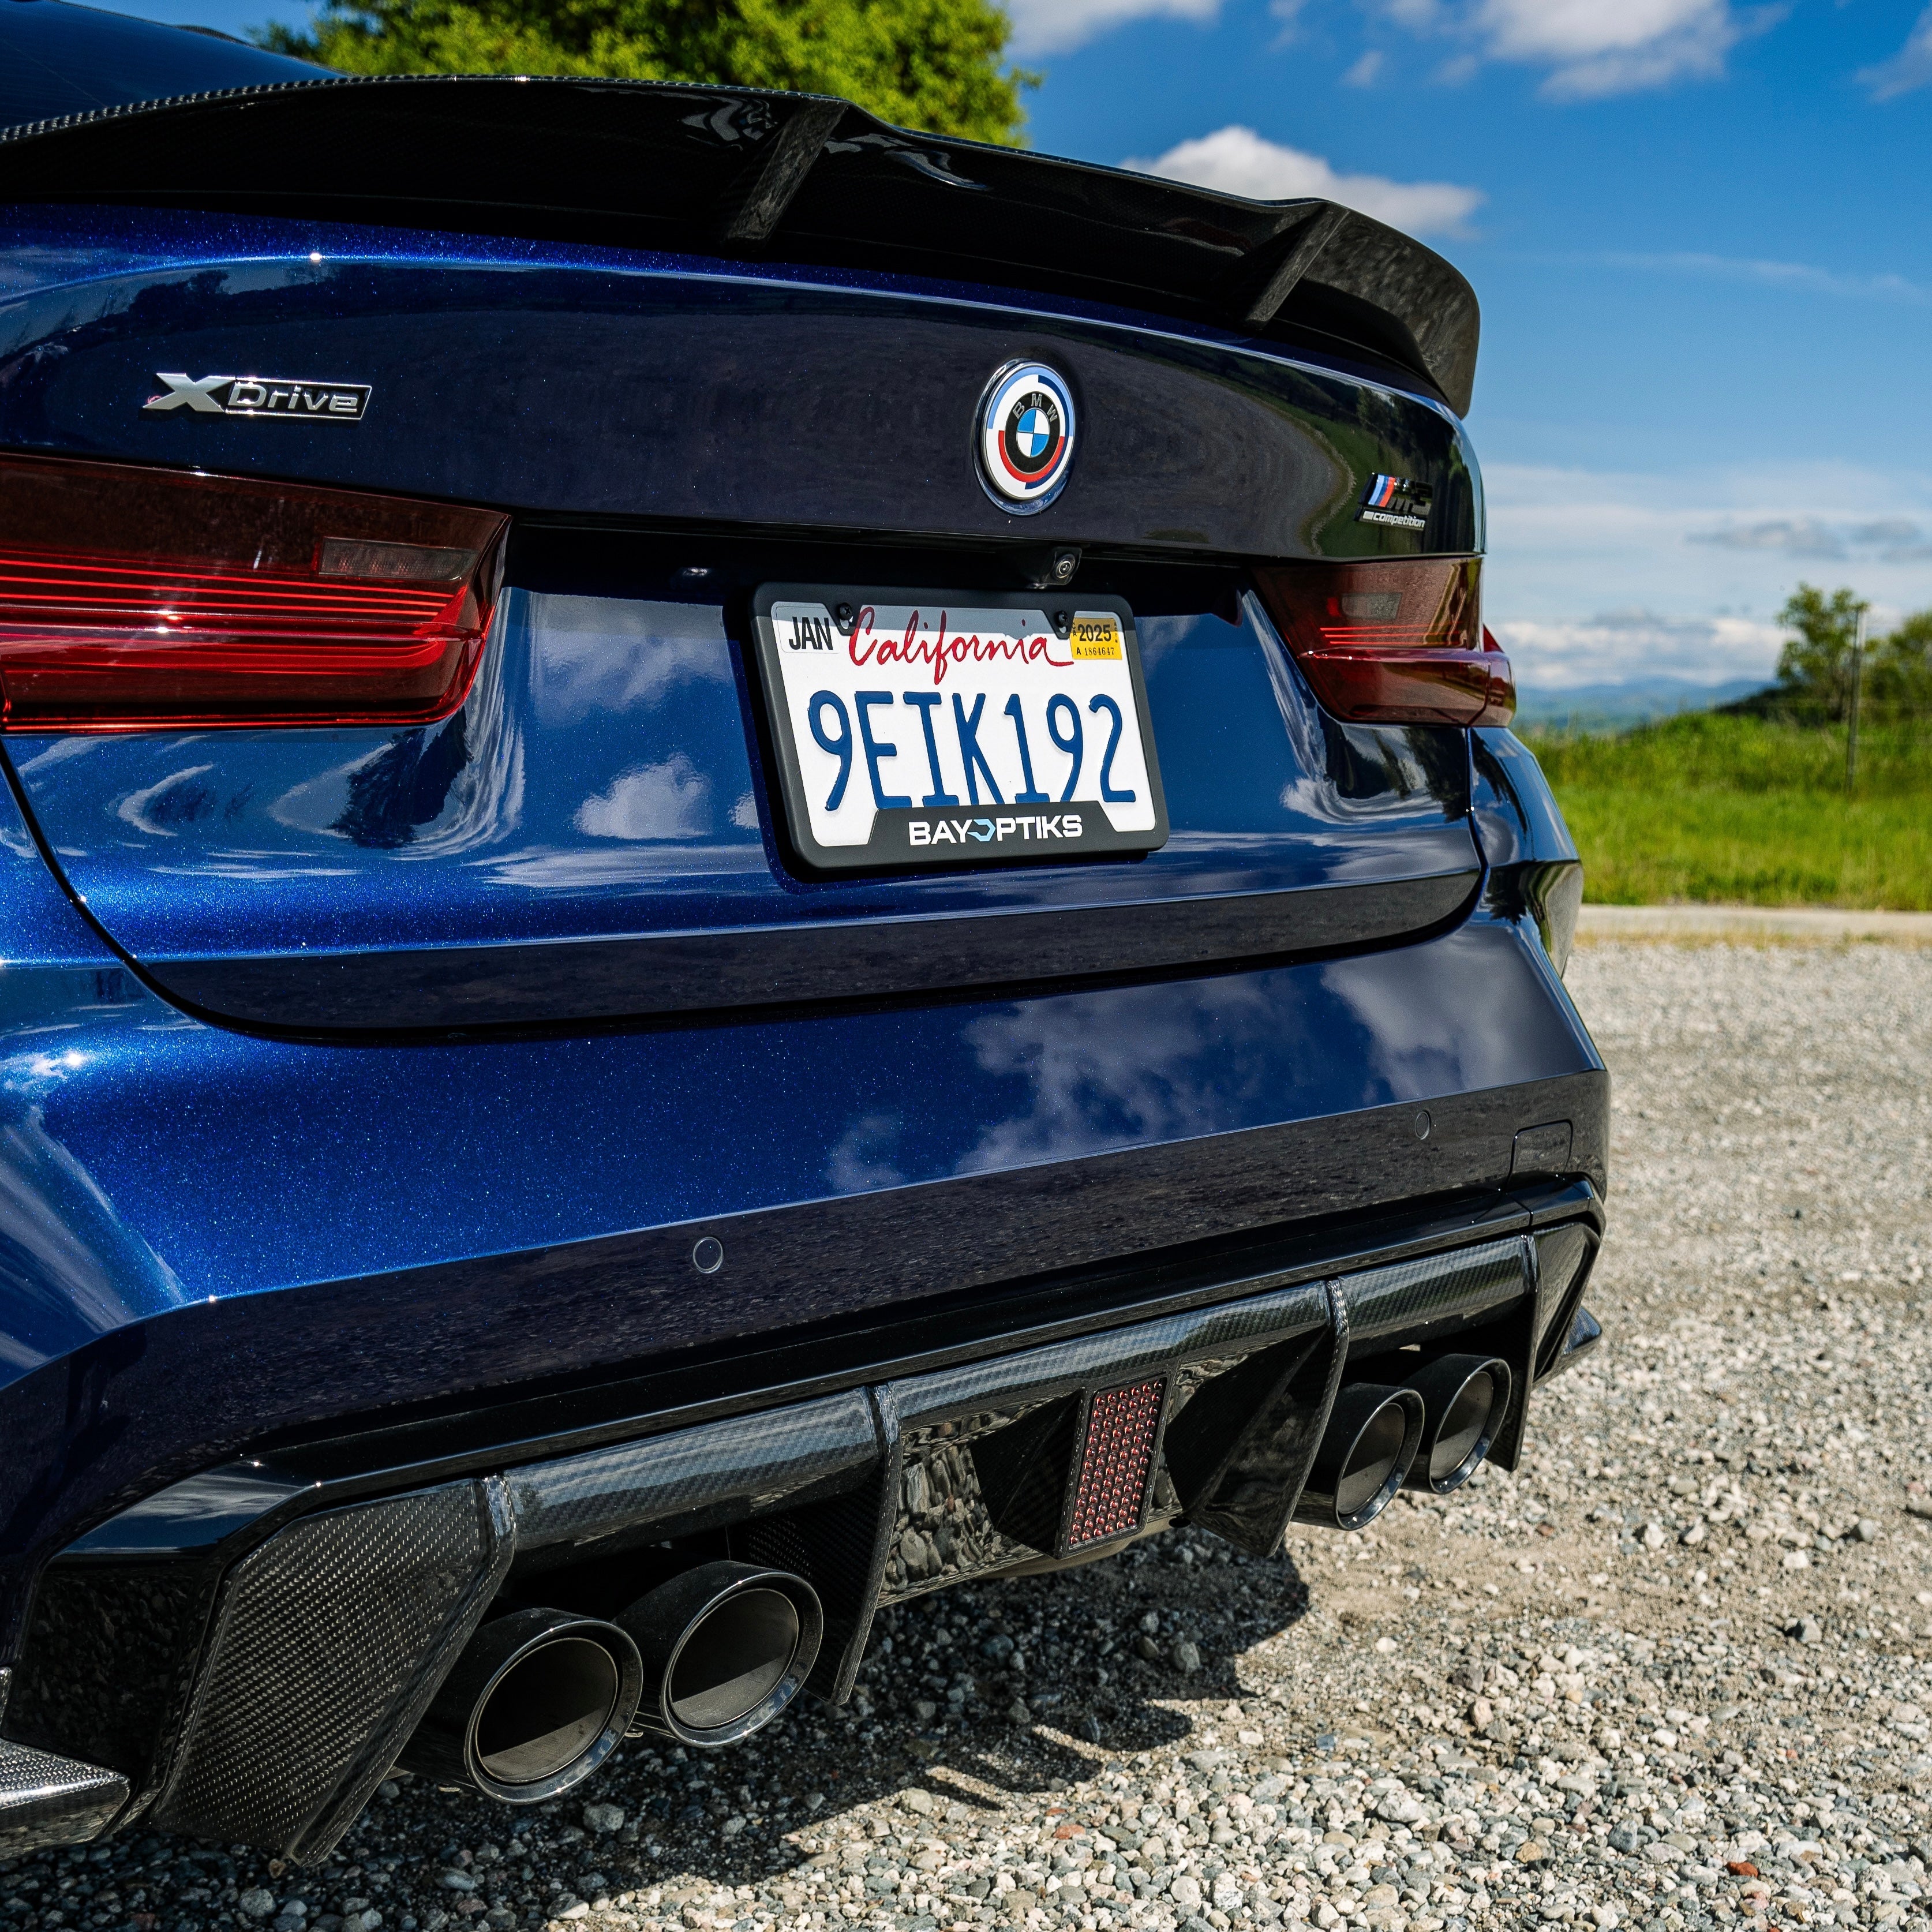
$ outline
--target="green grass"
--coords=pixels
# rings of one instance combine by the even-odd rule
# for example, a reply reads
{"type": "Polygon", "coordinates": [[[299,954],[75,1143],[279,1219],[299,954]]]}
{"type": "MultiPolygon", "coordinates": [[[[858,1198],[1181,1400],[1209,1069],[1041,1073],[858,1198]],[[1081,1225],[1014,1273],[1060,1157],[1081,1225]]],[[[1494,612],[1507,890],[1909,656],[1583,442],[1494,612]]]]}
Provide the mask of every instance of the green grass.
{"type": "Polygon", "coordinates": [[[1574,737],[1547,731],[1526,734],[1556,794],[1584,860],[1586,899],[1603,904],[1652,904],[1681,901],[1920,910],[1932,909],[1932,728],[1892,726],[1861,731],[1858,794],[1846,796],[1844,731],[1700,712],[1672,718],[1613,736],[1574,737]]]}

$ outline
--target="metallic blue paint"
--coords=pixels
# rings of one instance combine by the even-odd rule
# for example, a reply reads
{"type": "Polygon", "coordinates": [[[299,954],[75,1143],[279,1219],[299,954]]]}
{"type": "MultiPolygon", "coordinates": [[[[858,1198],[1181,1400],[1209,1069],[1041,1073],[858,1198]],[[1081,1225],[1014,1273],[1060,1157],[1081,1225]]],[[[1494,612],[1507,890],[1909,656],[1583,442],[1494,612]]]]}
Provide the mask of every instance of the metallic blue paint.
{"type": "Polygon", "coordinates": [[[1474,459],[1459,422],[1441,404],[1334,374],[1274,346],[1084,305],[876,276],[308,224],[21,208],[4,212],[24,289],[0,306],[0,445],[319,480],[580,515],[731,519],[739,522],[1293,556],[1468,550],[1480,546],[1474,459]],[[1066,492],[1039,515],[1010,515],[980,488],[968,434],[988,375],[1015,355],[1048,353],[1073,383],[1088,428],[1066,492]],[[270,374],[373,385],[366,418],[351,425],[142,412],[160,364],[270,374]],[[1430,528],[1419,535],[1354,520],[1357,496],[1378,470],[1413,477],[1433,488],[1430,528]]]}
{"type": "Polygon", "coordinates": [[[1577,850],[1555,799],[1532,752],[1512,732],[1486,729],[1472,732],[1472,820],[1486,865],[1485,900],[1497,916],[1532,920],[1559,970],[1568,962],[1582,895],[1584,875],[1577,850]]]}
{"type": "MultiPolygon", "coordinates": [[[[19,203],[3,208],[8,245],[0,254],[0,297],[8,298],[167,268],[289,264],[317,255],[336,265],[357,262],[520,271],[544,268],[602,270],[614,275],[710,274],[757,286],[794,284],[1087,321],[1204,344],[1239,347],[1256,340],[1237,330],[1066,296],[815,262],[806,269],[779,261],[701,256],[507,235],[482,237],[458,232],[118,205],[19,203]]],[[[1262,352],[1315,370],[1360,380],[1360,365],[1345,355],[1269,343],[1262,352]]],[[[1447,412],[1418,386],[1390,392],[1442,416],[1447,412]]],[[[1388,386],[1387,370],[1378,371],[1378,387],[1388,386]]],[[[1460,448],[1472,460],[1474,450],[1465,438],[1460,448]]]]}
{"type": "MultiPolygon", "coordinates": [[[[1475,922],[1426,944],[1304,966],[1010,1001],[554,1040],[338,1046],[259,1040],[182,1017],[76,931],[67,959],[7,968],[10,1022],[0,1069],[8,1111],[7,1370],[17,1376],[93,1334],[185,1304],[543,1248],[619,1233],[1313,1119],[1574,1073],[1595,1064],[1567,1003],[1550,998],[1539,950],[1507,926],[1475,922]],[[74,1238],[67,1210],[84,1198],[98,1234],[74,1238]]],[[[692,1341],[727,1281],[680,1285],[672,1334],[636,1330],[632,1353],[692,1341]]],[[[518,1352],[548,1343],[505,1337],[506,1376],[518,1352]]]]}
{"type": "Polygon", "coordinates": [[[10,1445],[0,1495],[0,1556],[10,1626],[37,1562],[110,1505],[279,1430],[475,1390],[512,1390],[896,1303],[972,1279],[1000,1280],[1154,1242],[1222,1234],[1459,1186],[1504,1184],[1515,1128],[1560,1111],[1580,1117],[1580,1157],[1600,1170],[1600,1064],[1530,931],[1482,917],[1424,944],[1276,970],[1009,1000],[548,1040],[333,1046],[257,1040],[183,1017],[119,964],[62,894],[10,809],[0,832],[0,921],[9,949],[0,981],[0,1424],[10,1445]],[[851,1236],[786,1246],[784,1222],[843,1199],[872,1214],[851,1236]],[[694,1228],[726,1240],[726,1269],[702,1281],[687,1260],[694,1228]],[[1408,1108],[1426,1101],[1438,1123],[1426,1150],[1408,1131],[1408,1108]]]}
{"type": "Polygon", "coordinates": [[[1485,728],[1472,733],[1472,812],[1486,862],[1493,869],[1520,864],[1576,862],[1578,856],[1574,841],[1533,754],[1510,730],[1485,728]]]}
{"type": "MultiPolygon", "coordinates": [[[[170,986],[176,962],[280,962],[296,976],[329,954],[392,958],[396,1012],[428,947],[499,948],[505,963],[539,946],[562,1012],[577,942],[927,917],[1334,891],[1446,878],[1453,905],[1477,873],[1460,734],[1337,728],[1322,716],[1252,598],[1234,622],[1214,615],[1143,618],[1143,662],[1173,828],[1167,846],[1142,860],[839,880],[802,878],[782,856],[759,758],[743,650],[716,605],[512,590],[466,706],[446,724],[409,731],[290,730],[10,739],[8,747],[29,806],[67,879],[111,938],[170,986]]],[[[651,958],[639,949],[634,1001],[648,1005],[651,958]]]]}

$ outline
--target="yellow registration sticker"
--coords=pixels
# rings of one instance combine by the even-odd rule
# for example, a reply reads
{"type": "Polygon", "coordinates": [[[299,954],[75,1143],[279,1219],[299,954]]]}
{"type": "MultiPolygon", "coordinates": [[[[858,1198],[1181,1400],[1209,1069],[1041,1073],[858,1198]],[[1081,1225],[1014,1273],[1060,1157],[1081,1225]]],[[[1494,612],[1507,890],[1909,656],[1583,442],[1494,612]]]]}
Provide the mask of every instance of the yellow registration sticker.
{"type": "Polygon", "coordinates": [[[1120,660],[1124,654],[1123,634],[1118,619],[1109,613],[1077,615],[1072,623],[1070,635],[1072,657],[1076,661],[1120,660]]]}

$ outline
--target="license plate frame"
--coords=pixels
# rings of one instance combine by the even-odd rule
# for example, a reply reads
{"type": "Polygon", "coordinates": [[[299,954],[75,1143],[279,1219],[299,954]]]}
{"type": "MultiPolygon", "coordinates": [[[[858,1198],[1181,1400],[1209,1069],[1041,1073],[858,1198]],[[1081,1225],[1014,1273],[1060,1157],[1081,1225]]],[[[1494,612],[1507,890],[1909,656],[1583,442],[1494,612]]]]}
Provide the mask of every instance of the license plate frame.
{"type": "Polygon", "coordinates": [[[759,586],[752,601],[758,672],[773,756],[771,786],[794,855],[816,872],[930,871],[1139,857],[1166,844],[1169,828],[1133,613],[1124,598],[1071,592],[951,591],[774,583],[759,586]],[[998,804],[981,800],[982,788],[1001,794],[998,804]]]}

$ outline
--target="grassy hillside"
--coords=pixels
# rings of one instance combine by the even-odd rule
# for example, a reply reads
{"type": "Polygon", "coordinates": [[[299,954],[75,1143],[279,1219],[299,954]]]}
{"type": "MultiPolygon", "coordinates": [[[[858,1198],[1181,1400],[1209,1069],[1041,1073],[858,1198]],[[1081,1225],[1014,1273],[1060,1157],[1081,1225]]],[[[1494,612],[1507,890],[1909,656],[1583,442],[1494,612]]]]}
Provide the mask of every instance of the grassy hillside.
{"type": "Polygon", "coordinates": [[[1846,798],[1844,732],[1708,712],[1679,716],[1615,736],[1574,736],[1533,730],[1525,734],[1550,779],[1585,860],[1586,898],[1598,903],[1647,904],[1680,901],[1932,910],[1932,729],[1862,730],[1858,796],[1846,798]]]}

